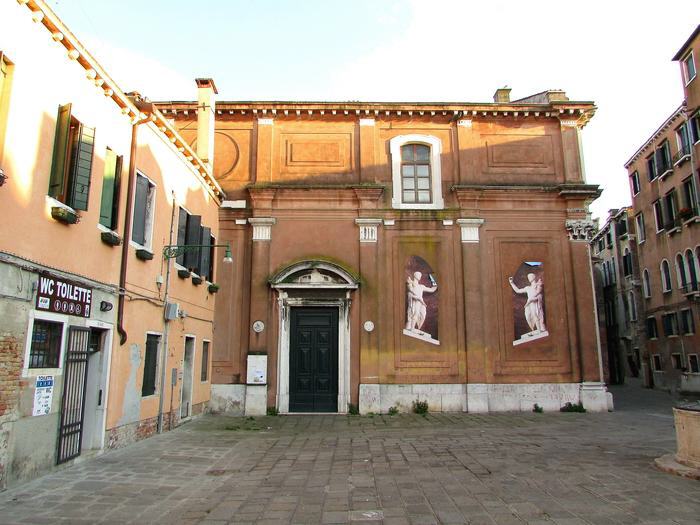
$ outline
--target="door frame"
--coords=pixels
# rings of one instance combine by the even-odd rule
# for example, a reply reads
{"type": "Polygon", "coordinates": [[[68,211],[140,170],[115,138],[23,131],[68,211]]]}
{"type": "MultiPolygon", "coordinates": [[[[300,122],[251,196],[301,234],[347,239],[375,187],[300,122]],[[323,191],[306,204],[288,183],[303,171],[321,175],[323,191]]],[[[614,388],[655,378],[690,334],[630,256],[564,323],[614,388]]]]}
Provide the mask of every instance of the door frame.
{"type": "Polygon", "coordinates": [[[186,421],[190,419],[192,415],[192,407],[194,396],[194,368],[196,349],[196,336],[193,334],[185,334],[183,338],[184,342],[182,358],[182,382],[180,388],[179,421],[186,421]],[[184,396],[186,376],[185,364],[186,362],[187,346],[188,340],[192,340],[192,353],[190,366],[189,381],[190,385],[189,390],[189,409],[186,417],[182,418],[182,412],[184,396]]]}
{"type": "Polygon", "coordinates": [[[276,407],[279,413],[289,414],[290,347],[291,327],[291,321],[290,308],[295,307],[321,307],[338,309],[338,413],[347,413],[350,397],[350,307],[351,301],[347,290],[345,298],[333,299],[314,299],[290,297],[285,290],[278,289],[279,319],[279,330],[278,345],[279,365],[277,369],[277,384],[276,407]]]}
{"type": "Polygon", "coordinates": [[[95,411],[97,427],[91,430],[98,433],[93,438],[93,443],[99,443],[99,446],[86,450],[104,450],[109,396],[110,378],[112,360],[113,324],[94,320],[89,320],[86,324],[87,328],[92,328],[104,330],[102,345],[102,350],[103,356],[102,367],[99,371],[99,377],[92,379],[98,381],[97,389],[103,391],[101,406],[97,406],[95,411]]]}

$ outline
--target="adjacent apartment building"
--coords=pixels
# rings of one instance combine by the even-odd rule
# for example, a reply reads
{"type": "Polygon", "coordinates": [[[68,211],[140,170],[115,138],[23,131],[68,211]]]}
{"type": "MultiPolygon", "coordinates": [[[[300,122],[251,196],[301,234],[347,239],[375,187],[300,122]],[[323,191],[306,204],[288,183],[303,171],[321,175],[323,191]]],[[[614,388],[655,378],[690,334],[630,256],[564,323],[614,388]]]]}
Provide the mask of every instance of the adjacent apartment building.
{"type": "Polygon", "coordinates": [[[603,337],[607,382],[611,384],[638,383],[640,378],[645,378],[646,368],[642,358],[642,350],[644,346],[644,321],[640,313],[641,289],[635,227],[632,208],[610,209],[607,220],[591,240],[591,247],[597,284],[599,321],[603,337]]]}
{"type": "MultiPolygon", "coordinates": [[[[149,101],[135,93],[125,93],[43,1],[33,0],[0,4],[0,207],[3,216],[0,225],[0,488],[38,475],[58,463],[68,462],[80,455],[122,445],[154,432],[159,421],[163,430],[206,409],[210,396],[210,356],[212,352],[215,280],[223,252],[211,247],[219,242],[218,209],[224,194],[210,171],[211,154],[202,159],[149,101]],[[183,244],[203,246],[181,254],[164,247],[183,244]]],[[[210,82],[200,81],[201,91],[213,91],[210,82]]]]}
{"type": "Polygon", "coordinates": [[[700,151],[700,80],[697,75],[698,59],[700,55],[700,25],[672,59],[679,63],[685,97],[683,102],[624,165],[628,171],[632,196],[632,213],[638,246],[642,309],[646,335],[646,344],[641,356],[642,365],[649,369],[646,385],[675,391],[700,391],[700,336],[697,332],[700,297],[698,278],[700,274],[700,209],[698,197],[698,186],[700,151]]]}
{"type": "MultiPolygon", "coordinates": [[[[416,400],[427,401],[431,411],[471,411],[531,410],[536,403],[550,411],[581,400],[590,410],[608,410],[608,398],[603,381],[588,246],[593,227],[587,204],[598,196],[600,188],[586,183],[580,148],[580,131],[596,111],[593,102],[569,100],[563,91],[548,91],[518,100],[510,100],[510,89],[501,89],[490,102],[428,103],[338,102],[216,102],[215,174],[228,196],[219,213],[221,238],[232,245],[237,264],[221,278],[214,339],[212,404],[254,415],[271,408],[282,412],[387,412],[392,406],[407,412],[416,400]]],[[[198,102],[159,102],[158,107],[188,140],[196,140],[198,102]]]]}

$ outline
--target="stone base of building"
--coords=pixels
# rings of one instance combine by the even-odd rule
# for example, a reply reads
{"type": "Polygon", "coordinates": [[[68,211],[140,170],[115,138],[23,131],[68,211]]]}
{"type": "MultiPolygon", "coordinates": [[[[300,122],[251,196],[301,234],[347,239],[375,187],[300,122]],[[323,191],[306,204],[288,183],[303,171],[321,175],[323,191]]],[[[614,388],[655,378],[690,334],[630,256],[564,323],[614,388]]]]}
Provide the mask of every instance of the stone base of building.
{"type": "Polygon", "coordinates": [[[401,412],[411,412],[414,401],[427,401],[429,412],[468,412],[479,413],[517,411],[532,411],[535,403],[546,411],[557,411],[568,402],[573,404],[581,402],[589,412],[605,412],[613,409],[612,396],[602,383],[545,383],[541,384],[401,384],[397,385],[375,384],[360,384],[359,408],[362,415],[370,412],[385,413],[393,406],[401,412]]]}
{"type": "Polygon", "coordinates": [[[211,384],[210,412],[215,413],[226,413],[232,415],[242,415],[245,413],[246,393],[246,385],[242,384],[211,384]]]}
{"type": "MultiPolygon", "coordinates": [[[[157,432],[157,417],[154,417],[146,419],[109,429],[106,431],[105,448],[112,449],[121,448],[130,444],[152,436],[157,432]]],[[[163,430],[168,431],[179,426],[181,422],[179,410],[175,410],[171,413],[164,413],[163,418],[163,430]]],[[[204,402],[198,404],[192,405],[192,413],[189,419],[194,419],[209,411],[209,402],[204,402]]]]}

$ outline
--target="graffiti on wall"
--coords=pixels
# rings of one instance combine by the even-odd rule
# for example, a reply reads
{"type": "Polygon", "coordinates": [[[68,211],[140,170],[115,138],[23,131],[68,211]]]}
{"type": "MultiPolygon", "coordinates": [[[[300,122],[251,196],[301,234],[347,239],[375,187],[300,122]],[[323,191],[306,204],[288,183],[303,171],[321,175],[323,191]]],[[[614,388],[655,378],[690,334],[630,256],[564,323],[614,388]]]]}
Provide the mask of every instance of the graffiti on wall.
{"type": "Polygon", "coordinates": [[[429,264],[419,256],[410,256],[407,261],[405,267],[406,297],[406,320],[403,334],[432,344],[439,345],[438,332],[438,286],[435,274],[429,264]]]}

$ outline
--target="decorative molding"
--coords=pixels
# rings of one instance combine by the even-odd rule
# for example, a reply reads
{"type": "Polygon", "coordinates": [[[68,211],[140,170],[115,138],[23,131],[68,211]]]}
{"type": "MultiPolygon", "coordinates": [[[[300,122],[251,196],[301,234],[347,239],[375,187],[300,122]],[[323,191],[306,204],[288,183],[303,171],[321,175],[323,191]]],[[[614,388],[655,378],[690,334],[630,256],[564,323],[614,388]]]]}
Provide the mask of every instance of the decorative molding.
{"type": "Polygon", "coordinates": [[[592,220],[578,219],[567,219],[565,225],[570,241],[579,241],[588,242],[591,240],[596,229],[595,224],[592,220]]]}
{"type": "Polygon", "coordinates": [[[461,127],[470,128],[472,127],[472,120],[470,119],[461,119],[457,121],[457,125],[461,127]]]}
{"type": "Polygon", "coordinates": [[[221,205],[221,208],[238,209],[245,209],[246,207],[246,201],[247,200],[244,199],[240,200],[224,200],[221,205]]]}
{"type": "Polygon", "coordinates": [[[454,220],[450,219],[443,219],[442,223],[443,223],[444,226],[450,226],[454,225],[454,220]]]}
{"type": "Polygon", "coordinates": [[[395,224],[395,219],[384,219],[383,223],[385,227],[386,226],[394,226],[395,224]]]}
{"type": "Polygon", "coordinates": [[[246,225],[247,223],[247,219],[235,219],[235,224],[238,225],[246,225]]]}
{"type": "Polygon", "coordinates": [[[457,223],[461,228],[461,243],[479,243],[479,230],[485,221],[479,218],[471,218],[469,219],[457,219],[457,223]]]}
{"type": "Polygon", "coordinates": [[[579,120],[563,119],[560,122],[562,127],[578,127],[579,123],[579,120]]]}
{"type": "Polygon", "coordinates": [[[272,118],[258,118],[258,125],[273,125],[274,123],[274,119],[272,118]]]}
{"type": "Polygon", "coordinates": [[[355,219],[355,223],[359,226],[359,241],[362,243],[377,243],[377,237],[378,225],[382,224],[382,219],[365,218],[355,219]]]}
{"type": "Polygon", "coordinates": [[[248,222],[253,225],[253,241],[271,241],[271,229],[272,225],[276,224],[276,218],[249,218],[248,222]]]}
{"type": "Polygon", "coordinates": [[[373,118],[360,118],[359,121],[359,125],[362,126],[374,126],[375,124],[375,119],[373,118]]]}

